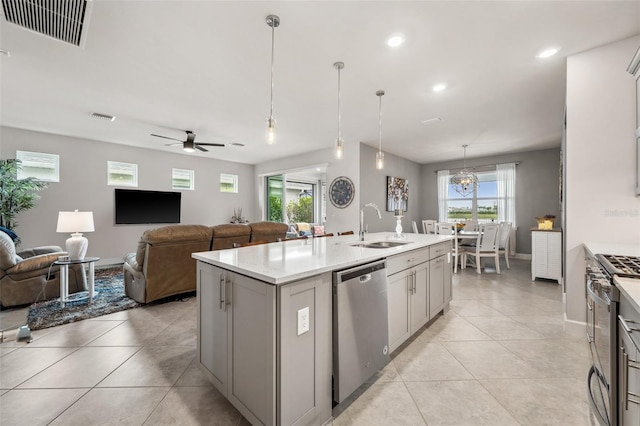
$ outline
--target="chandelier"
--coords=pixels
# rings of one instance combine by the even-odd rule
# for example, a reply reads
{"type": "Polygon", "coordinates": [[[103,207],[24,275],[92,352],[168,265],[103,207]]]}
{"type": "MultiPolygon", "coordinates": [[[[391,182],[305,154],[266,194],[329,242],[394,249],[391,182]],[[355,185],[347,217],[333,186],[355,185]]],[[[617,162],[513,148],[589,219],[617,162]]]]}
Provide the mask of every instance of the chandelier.
{"type": "Polygon", "coordinates": [[[462,146],[464,150],[463,165],[463,169],[458,172],[452,177],[451,181],[454,186],[455,190],[464,197],[468,195],[473,193],[475,189],[479,185],[477,176],[470,170],[466,169],[466,149],[468,145],[466,144],[462,146]]]}

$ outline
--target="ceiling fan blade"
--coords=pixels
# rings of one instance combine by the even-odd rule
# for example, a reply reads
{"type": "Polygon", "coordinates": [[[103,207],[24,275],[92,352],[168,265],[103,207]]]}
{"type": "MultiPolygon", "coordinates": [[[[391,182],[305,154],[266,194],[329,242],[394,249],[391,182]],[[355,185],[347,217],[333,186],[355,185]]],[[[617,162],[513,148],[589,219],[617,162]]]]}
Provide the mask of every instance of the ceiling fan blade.
{"type": "Polygon", "coordinates": [[[196,143],[200,145],[209,146],[224,147],[225,145],[226,144],[216,143],[204,143],[198,142],[196,143]]]}
{"type": "Polygon", "coordinates": [[[165,144],[165,146],[183,146],[183,142],[178,142],[180,143],[175,143],[165,144]]]}
{"type": "Polygon", "coordinates": [[[182,142],[182,140],[173,138],[160,135],[155,134],[151,134],[151,136],[162,138],[173,140],[177,141],[182,142]]]}
{"type": "Polygon", "coordinates": [[[198,144],[194,144],[194,148],[198,149],[199,150],[204,152],[208,152],[208,150],[202,147],[198,144]]]}

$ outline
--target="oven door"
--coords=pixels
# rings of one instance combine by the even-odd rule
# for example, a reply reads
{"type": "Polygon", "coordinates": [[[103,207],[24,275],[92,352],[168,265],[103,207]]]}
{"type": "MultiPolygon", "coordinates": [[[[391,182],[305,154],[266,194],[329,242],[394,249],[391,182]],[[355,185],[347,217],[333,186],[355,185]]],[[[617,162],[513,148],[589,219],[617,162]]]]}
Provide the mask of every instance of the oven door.
{"type": "Polygon", "coordinates": [[[611,328],[616,326],[617,304],[610,299],[608,293],[594,289],[593,282],[587,281],[588,298],[587,305],[587,330],[593,361],[593,366],[589,372],[588,379],[589,398],[593,409],[601,424],[610,426],[612,418],[611,408],[614,394],[616,390],[611,386],[616,384],[616,379],[611,373],[617,374],[613,367],[611,352],[613,340],[615,334],[611,328]]]}

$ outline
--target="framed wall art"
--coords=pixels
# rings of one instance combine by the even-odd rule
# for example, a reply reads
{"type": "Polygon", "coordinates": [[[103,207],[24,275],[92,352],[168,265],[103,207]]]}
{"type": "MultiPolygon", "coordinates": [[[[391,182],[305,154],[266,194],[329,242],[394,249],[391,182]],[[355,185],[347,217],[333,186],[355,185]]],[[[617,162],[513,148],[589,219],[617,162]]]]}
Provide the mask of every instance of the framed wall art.
{"type": "Polygon", "coordinates": [[[408,180],[402,178],[387,176],[387,205],[386,210],[391,211],[400,210],[404,212],[408,211],[408,199],[409,195],[408,180]]]}

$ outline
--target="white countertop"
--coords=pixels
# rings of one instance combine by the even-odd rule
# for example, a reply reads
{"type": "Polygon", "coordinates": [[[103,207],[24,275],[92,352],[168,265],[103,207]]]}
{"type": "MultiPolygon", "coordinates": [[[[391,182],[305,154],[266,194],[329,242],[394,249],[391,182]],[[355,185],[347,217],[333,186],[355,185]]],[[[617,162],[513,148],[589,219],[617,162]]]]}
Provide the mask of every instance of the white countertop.
{"type": "Polygon", "coordinates": [[[358,235],[334,237],[311,238],[307,240],[294,240],[232,249],[193,253],[192,258],[272,284],[282,284],[330,271],[338,270],[454,239],[453,236],[431,235],[407,233],[404,239],[397,240],[393,232],[366,234],[365,242],[390,240],[395,241],[405,241],[409,244],[383,249],[356,247],[350,245],[358,242],[358,235]]]}
{"type": "Polygon", "coordinates": [[[614,283],[621,293],[632,305],[639,313],[640,311],[640,280],[635,278],[629,278],[614,276],[614,283]]]}
{"type": "Polygon", "coordinates": [[[630,245],[610,243],[598,243],[588,242],[583,244],[585,248],[591,255],[602,254],[616,255],[635,256],[640,256],[640,245],[630,245]]]}

